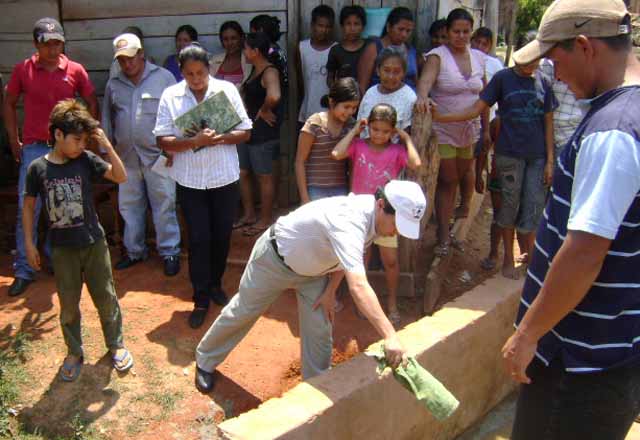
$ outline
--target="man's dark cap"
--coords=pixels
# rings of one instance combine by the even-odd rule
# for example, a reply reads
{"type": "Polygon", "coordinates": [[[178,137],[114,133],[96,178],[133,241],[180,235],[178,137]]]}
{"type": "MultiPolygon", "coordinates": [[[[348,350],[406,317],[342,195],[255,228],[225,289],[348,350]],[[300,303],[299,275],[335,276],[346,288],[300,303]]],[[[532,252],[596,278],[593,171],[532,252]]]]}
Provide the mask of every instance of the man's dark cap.
{"type": "Polygon", "coordinates": [[[52,40],[57,40],[65,42],[64,31],[60,23],[55,18],[47,17],[38,20],[34,25],[33,34],[34,39],[36,42],[43,43],[52,40]]]}

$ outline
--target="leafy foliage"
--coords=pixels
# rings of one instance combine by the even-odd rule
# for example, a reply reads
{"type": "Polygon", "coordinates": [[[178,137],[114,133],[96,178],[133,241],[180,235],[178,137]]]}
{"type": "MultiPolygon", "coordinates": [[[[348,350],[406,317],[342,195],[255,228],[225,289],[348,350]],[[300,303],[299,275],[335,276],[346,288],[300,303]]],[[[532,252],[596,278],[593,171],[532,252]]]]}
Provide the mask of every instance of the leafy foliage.
{"type": "Polygon", "coordinates": [[[516,20],[516,36],[515,41],[517,41],[525,35],[528,31],[537,30],[541,19],[546,9],[552,2],[552,0],[514,0],[518,1],[519,7],[516,20]]]}

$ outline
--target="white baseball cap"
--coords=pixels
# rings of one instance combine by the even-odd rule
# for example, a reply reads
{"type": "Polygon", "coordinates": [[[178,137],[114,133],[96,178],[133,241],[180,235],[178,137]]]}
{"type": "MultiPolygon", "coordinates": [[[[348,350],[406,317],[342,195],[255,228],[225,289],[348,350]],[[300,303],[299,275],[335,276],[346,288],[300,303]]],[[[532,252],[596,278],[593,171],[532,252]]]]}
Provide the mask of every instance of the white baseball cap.
{"type": "Polygon", "coordinates": [[[140,49],[142,49],[142,45],[140,39],[136,35],[129,33],[118,35],[113,41],[114,55],[114,59],[120,56],[124,56],[131,57],[135,56],[140,49]]]}
{"type": "Polygon", "coordinates": [[[384,190],[385,197],[396,212],[395,216],[397,232],[405,237],[412,239],[418,239],[420,234],[421,225],[420,223],[426,209],[426,198],[421,188],[417,183],[409,181],[392,180],[385,185],[384,190]]]}

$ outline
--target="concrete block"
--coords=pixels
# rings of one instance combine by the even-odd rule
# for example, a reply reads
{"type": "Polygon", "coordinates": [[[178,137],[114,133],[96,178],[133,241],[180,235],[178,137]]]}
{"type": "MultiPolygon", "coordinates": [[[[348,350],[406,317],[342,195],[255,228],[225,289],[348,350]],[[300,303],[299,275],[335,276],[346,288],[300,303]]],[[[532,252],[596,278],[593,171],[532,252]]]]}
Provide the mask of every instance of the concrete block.
{"type": "Polygon", "coordinates": [[[362,354],[342,364],[325,374],[302,383],[279,398],[269,400],[256,409],[219,424],[221,438],[234,439],[416,439],[453,439],[481,418],[507,395],[515,389],[515,385],[502,369],[500,349],[512,331],[522,283],[497,276],[470,291],[434,314],[409,325],[398,334],[412,355],[453,393],[461,403],[457,411],[446,421],[439,422],[419,404],[411,394],[398,384],[389,372],[378,377],[374,361],[362,354]]]}

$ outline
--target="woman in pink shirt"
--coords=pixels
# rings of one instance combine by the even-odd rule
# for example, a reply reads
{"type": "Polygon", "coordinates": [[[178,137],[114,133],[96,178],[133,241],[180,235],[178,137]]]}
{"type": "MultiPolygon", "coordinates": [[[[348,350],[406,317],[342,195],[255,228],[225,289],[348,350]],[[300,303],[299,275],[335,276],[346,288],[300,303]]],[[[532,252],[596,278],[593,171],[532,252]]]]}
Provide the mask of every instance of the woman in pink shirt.
{"type": "MultiPolygon", "coordinates": [[[[471,105],[479,98],[479,94],[485,84],[485,61],[484,54],[470,47],[470,38],[473,27],[473,19],[468,11],[460,8],[452,10],[447,19],[447,30],[448,38],[445,44],[427,53],[427,62],[418,84],[418,100],[416,104],[416,111],[427,111],[429,95],[440,112],[457,112],[471,105]]],[[[473,169],[473,146],[477,142],[480,131],[480,119],[476,119],[460,123],[432,123],[438,139],[439,152],[441,159],[435,198],[435,208],[438,225],[438,243],[435,250],[436,255],[443,256],[448,253],[450,241],[449,227],[454,211],[456,192],[459,183],[468,171],[473,169]]],[[[469,200],[462,200],[462,206],[468,206],[469,200]]],[[[489,138],[487,122],[487,129],[483,136],[489,138]]],[[[488,112],[482,116],[488,119],[488,112]]],[[[457,247],[461,246],[454,242],[457,247]]]]}
{"type": "MultiPolygon", "coordinates": [[[[391,180],[396,179],[405,166],[415,169],[421,165],[420,158],[409,135],[403,130],[396,127],[397,117],[396,111],[390,104],[377,104],[371,111],[368,119],[362,119],[356,123],[353,129],[337,144],[332,153],[332,157],[337,160],[350,158],[352,165],[352,175],[351,190],[356,194],[375,194],[377,190],[382,188],[391,180]],[[370,138],[362,139],[358,136],[367,124],[370,138]],[[405,145],[395,144],[391,140],[396,133],[405,145]]],[[[401,323],[396,301],[399,272],[397,249],[398,245],[397,236],[388,237],[379,237],[374,240],[375,244],[379,246],[381,259],[384,267],[388,289],[388,318],[395,325],[401,323]]],[[[368,250],[365,260],[368,262],[370,255],[368,250]]]]}

